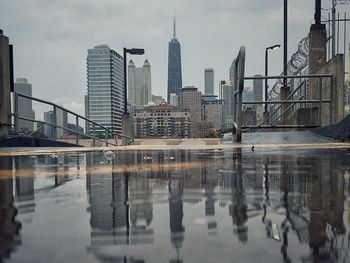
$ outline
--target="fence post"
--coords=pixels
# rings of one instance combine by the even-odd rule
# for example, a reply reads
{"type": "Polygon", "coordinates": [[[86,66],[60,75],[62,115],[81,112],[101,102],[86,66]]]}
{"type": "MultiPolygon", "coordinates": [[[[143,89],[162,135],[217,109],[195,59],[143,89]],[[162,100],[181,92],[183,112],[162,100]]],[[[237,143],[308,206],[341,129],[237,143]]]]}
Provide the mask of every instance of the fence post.
{"type": "Polygon", "coordinates": [[[329,112],[329,125],[332,125],[333,121],[333,90],[334,80],[334,76],[331,76],[330,79],[330,95],[329,112]]]}
{"type": "Polygon", "coordinates": [[[57,110],[56,106],[53,106],[53,139],[56,140],[57,138],[57,110]]]}
{"type": "Polygon", "coordinates": [[[95,131],[95,123],[93,123],[93,147],[97,146],[95,144],[96,141],[95,138],[96,138],[95,131]]]}
{"type": "Polygon", "coordinates": [[[18,93],[16,92],[14,92],[14,123],[15,133],[19,132],[18,131],[18,113],[19,115],[18,108],[18,93]]]}
{"type": "Polygon", "coordinates": [[[105,141],[107,147],[108,145],[108,133],[106,129],[105,130],[105,141]]]}
{"type": "Polygon", "coordinates": [[[318,108],[319,112],[319,126],[322,126],[322,79],[320,76],[319,81],[319,110],[318,108]]]}
{"type": "Polygon", "coordinates": [[[77,115],[76,117],[76,143],[78,146],[79,142],[79,132],[78,134],[79,130],[78,127],[79,129],[79,119],[77,115]]]}

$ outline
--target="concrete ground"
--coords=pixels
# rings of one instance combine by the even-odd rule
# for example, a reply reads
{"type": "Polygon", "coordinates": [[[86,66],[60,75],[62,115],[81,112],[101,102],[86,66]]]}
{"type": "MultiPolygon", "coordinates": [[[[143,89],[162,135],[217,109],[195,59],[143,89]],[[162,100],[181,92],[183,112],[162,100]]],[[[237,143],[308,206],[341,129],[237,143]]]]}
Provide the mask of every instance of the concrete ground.
{"type": "Polygon", "coordinates": [[[54,153],[81,152],[108,150],[116,151],[123,150],[203,150],[245,148],[251,149],[254,144],[254,151],[259,151],[260,149],[277,148],[308,149],[318,149],[322,148],[326,149],[335,148],[350,148],[350,143],[338,142],[328,138],[307,131],[305,132],[272,132],[250,133],[243,134],[242,143],[237,143],[232,141],[232,135],[226,134],[222,140],[218,139],[184,139],[180,140],[172,139],[144,139],[139,143],[135,145],[112,147],[90,147],[72,148],[68,147],[62,148],[43,147],[21,148],[0,148],[0,156],[17,155],[42,155],[54,153]]]}

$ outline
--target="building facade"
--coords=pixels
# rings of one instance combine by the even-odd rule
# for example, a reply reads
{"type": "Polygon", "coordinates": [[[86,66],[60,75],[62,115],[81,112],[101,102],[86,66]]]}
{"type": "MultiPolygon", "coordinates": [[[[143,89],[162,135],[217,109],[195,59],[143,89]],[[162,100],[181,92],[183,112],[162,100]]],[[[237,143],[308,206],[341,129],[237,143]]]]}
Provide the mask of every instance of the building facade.
{"type": "Polygon", "coordinates": [[[189,111],[191,115],[190,136],[193,137],[199,137],[200,135],[200,130],[199,130],[201,122],[201,93],[198,89],[193,86],[189,86],[182,88],[180,91],[180,108],[184,110],[185,109],[189,110],[189,111]]]}
{"type": "Polygon", "coordinates": [[[218,130],[222,128],[223,115],[223,111],[224,101],[222,100],[218,100],[215,95],[210,95],[204,94],[206,95],[202,95],[202,124],[201,128],[202,136],[206,136],[209,132],[212,132],[218,130]]]}
{"type": "Polygon", "coordinates": [[[147,106],[143,109],[136,110],[134,113],[134,131],[136,137],[169,137],[182,138],[190,136],[190,113],[188,110],[184,110],[178,109],[168,104],[163,104],[159,105],[153,105],[147,106]]]}
{"type": "Polygon", "coordinates": [[[146,58],[143,67],[136,67],[132,60],[129,61],[128,70],[128,102],[131,106],[139,109],[143,107],[148,104],[152,100],[151,77],[151,68],[150,64],[146,58]]]}
{"type": "MultiPolygon", "coordinates": [[[[253,82],[253,87],[254,101],[263,101],[263,79],[254,79],[253,82]]],[[[254,77],[262,77],[262,75],[254,75],[254,77]]]]}
{"type": "MultiPolygon", "coordinates": [[[[31,119],[35,119],[35,114],[33,110],[32,103],[33,102],[29,99],[21,97],[18,98],[18,112],[19,116],[31,119]]],[[[32,96],[32,86],[28,81],[26,78],[17,78],[15,83],[14,84],[14,91],[20,93],[30,96],[32,96]]],[[[20,132],[29,133],[33,131],[33,122],[20,119],[18,119],[18,127],[16,127],[16,130],[20,132]]]]}
{"type": "MultiPolygon", "coordinates": [[[[88,97],[85,105],[88,105],[88,115],[90,119],[108,128],[112,131],[117,133],[121,133],[122,123],[122,117],[124,110],[124,81],[123,58],[115,51],[111,49],[106,45],[100,45],[88,50],[87,63],[87,75],[88,97]]],[[[100,127],[95,127],[96,132],[100,132],[103,131],[100,127]]],[[[92,133],[92,127],[89,127],[89,132],[92,133]]]]}
{"type": "Polygon", "coordinates": [[[233,116],[234,108],[233,110],[234,94],[234,89],[232,85],[230,85],[222,83],[221,87],[220,95],[221,93],[221,98],[224,102],[223,111],[223,124],[224,128],[232,128],[233,122],[233,116]]]}
{"type": "Polygon", "coordinates": [[[181,58],[181,46],[179,41],[177,40],[176,35],[176,29],[175,18],[174,20],[174,28],[173,37],[170,42],[169,40],[168,59],[168,83],[167,98],[167,102],[170,103],[170,94],[172,93],[176,93],[179,97],[180,90],[182,87],[182,79],[181,58]]]}
{"type": "Polygon", "coordinates": [[[205,94],[212,95],[214,94],[214,69],[212,68],[207,68],[204,70],[205,94]]]}

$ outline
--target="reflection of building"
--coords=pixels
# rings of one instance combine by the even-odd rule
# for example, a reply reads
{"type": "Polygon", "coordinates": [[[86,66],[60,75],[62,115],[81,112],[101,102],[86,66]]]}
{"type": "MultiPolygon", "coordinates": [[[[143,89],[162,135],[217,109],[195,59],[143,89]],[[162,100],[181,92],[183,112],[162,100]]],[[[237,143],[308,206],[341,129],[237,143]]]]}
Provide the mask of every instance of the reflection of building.
{"type": "Polygon", "coordinates": [[[162,136],[171,137],[177,137],[181,138],[189,136],[190,128],[190,114],[188,110],[184,110],[175,108],[171,105],[167,104],[162,104],[160,105],[153,105],[148,106],[141,110],[136,110],[134,113],[134,132],[137,137],[164,137],[162,136]]]}
{"type": "MultiPolygon", "coordinates": [[[[21,244],[20,235],[19,237],[20,224],[15,221],[15,215],[18,213],[13,205],[13,178],[7,179],[1,179],[0,182],[0,262],[4,258],[8,258],[10,254],[15,248],[21,244]]],[[[12,169],[12,165],[10,157],[0,157],[0,165],[1,169],[12,169]]]]}
{"type": "Polygon", "coordinates": [[[183,216],[183,203],[182,199],[183,193],[183,180],[174,180],[169,182],[169,210],[170,222],[171,240],[172,246],[177,249],[181,248],[184,240],[184,233],[185,229],[182,224],[183,216]]]}
{"type": "MultiPolygon", "coordinates": [[[[21,97],[19,97],[18,100],[18,112],[19,116],[31,119],[35,119],[35,115],[32,106],[32,101],[29,99],[21,97]]],[[[26,78],[17,78],[15,83],[14,86],[14,91],[23,94],[27,95],[32,96],[32,85],[28,82],[26,78]]],[[[16,127],[17,131],[22,131],[27,133],[33,131],[33,122],[28,121],[20,119],[18,119],[18,127],[16,127]]]]}

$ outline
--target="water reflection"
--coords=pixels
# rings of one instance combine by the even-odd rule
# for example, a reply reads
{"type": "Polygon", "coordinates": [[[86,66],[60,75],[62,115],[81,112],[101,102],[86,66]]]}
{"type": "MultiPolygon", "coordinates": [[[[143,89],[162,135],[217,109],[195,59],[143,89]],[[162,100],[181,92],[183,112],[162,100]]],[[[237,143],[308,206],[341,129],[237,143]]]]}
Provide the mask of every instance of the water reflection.
{"type": "MultiPolygon", "coordinates": [[[[348,207],[350,155],[338,150],[320,150],[313,152],[274,152],[262,154],[240,149],[229,151],[153,151],[116,153],[113,159],[107,160],[103,152],[99,152],[82,155],[0,158],[2,169],[13,169],[13,178],[0,179],[0,255],[2,259],[16,248],[24,251],[30,244],[21,241],[20,229],[30,224],[36,230],[32,219],[39,216],[36,211],[40,205],[37,200],[45,199],[53,189],[65,189],[71,183],[86,188],[87,200],[86,216],[89,220],[89,228],[85,229],[91,238],[84,252],[102,262],[214,262],[218,253],[222,262],[229,262],[233,255],[254,263],[257,255],[264,254],[266,261],[346,262],[349,250],[349,222],[348,207]],[[175,165],[180,163],[192,164],[188,166],[175,165]],[[85,170],[86,177],[81,177],[85,170]]],[[[65,199],[67,205],[75,201],[64,195],[56,194],[50,198],[65,199]]]]}

